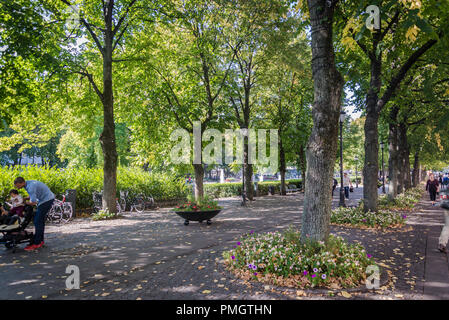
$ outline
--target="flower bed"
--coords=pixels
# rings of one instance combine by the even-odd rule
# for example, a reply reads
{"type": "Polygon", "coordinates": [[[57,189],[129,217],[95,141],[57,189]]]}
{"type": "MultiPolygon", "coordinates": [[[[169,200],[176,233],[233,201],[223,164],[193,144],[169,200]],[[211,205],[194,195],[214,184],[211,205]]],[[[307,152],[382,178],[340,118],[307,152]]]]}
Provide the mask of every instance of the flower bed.
{"type": "Polygon", "coordinates": [[[247,235],[234,245],[234,249],[223,253],[228,269],[241,278],[247,280],[251,279],[266,283],[290,287],[305,288],[315,287],[338,288],[356,287],[364,283],[366,276],[366,268],[370,265],[375,265],[373,259],[360,244],[348,244],[340,237],[331,235],[327,243],[321,242],[300,243],[300,233],[291,229],[283,233],[277,232],[256,235],[258,234],[252,233],[247,235]]]}
{"type": "Polygon", "coordinates": [[[354,208],[348,208],[340,207],[336,209],[332,210],[331,219],[331,223],[336,224],[348,225],[357,226],[362,226],[372,228],[394,228],[401,227],[405,224],[407,216],[406,214],[400,212],[388,210],[379,210],[377,213],[369,211],[370,212],[364,212],[363,207],[359,206],[354,208]]]}
{"type": "Polygon", "coordinates": [[[397,196],[393,201],[389,201],[387,195],[383,195],[379,196],[378,211],[377,213],[371,212],[364,212],[363,207],[363,203],[359,206],[355,208],[346,208],[340,207],[336,209],[332,210],[331,219],[331,223],[335,224],[371,228],[400,228],[404,226],[409,213],[420,200],[423,192],[421,188],[413,188],[408,190],[404,193],[397,196]]]}
{"type": "Polygon", "coordinates": [[[411,211],[420,200],[422,196],[423,190],[420,188],[413,188],[408,190],[401,194],[397,195],[393,201],[389,201],[388,196],[384,195],[379,196],[379,200],[378,205],[380,209],[399,210],[404,210],[411,211]]]}
{"type": "Polygon", "coordinates": [[[223,208],[222,207],[218,205],[217,201],[211,200],[207,197],[205,197],[197,201],[192,200],[190,196],[189,195],[189,200],[186,202],[176,206],[176,207],[172,209],[172,211],[179,211],[186,212],[207,211],[211,211],[220,210],[223,208]]]}

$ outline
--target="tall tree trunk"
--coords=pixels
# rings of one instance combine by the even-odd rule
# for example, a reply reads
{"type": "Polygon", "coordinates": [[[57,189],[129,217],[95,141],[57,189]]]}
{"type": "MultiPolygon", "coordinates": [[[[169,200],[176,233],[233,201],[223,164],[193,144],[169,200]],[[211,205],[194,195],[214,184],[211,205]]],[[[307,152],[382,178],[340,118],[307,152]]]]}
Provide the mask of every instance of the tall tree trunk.
{"type": "Polygon", "coordinates": [[[104,122],[103,130],[100,136],[100,140],[104,158],[104,177],[103,208],[107,208],[111,212],[116,213],[116,191],[117,169],[117,157],[115,131],[113,97],[112,72],[113,33],[112,26],[112,17],[113,1],[111,0],[106,7],[105,16],[104,46],[103,67],[103,98],[104,122]]]}
{"type": "Polygon", "coordinates": [[[419,185],[420,179],[420,169],[419,152],[417,151],[415,151],[414,157],[414,161],[412,177],[412,185],[413,187],[417,187],[419,185]]]}
{"type": "Polygon", "coordinates": [[[363,187],[364,210],[375,212],[377,211],[378,192],[378,170],[379,166],[378,161],[379,152],[378,135],[378,122],[379,116],[378,95],[380,91],[381,83],[381,59],[376,58],[371,60],[371,71],[370,88],[366,98],[367,112],[364,129],[365,137],[365,145],[364,143],[365,155],[363,173],[364,180],[363,187]]]}
{"type": "Polygon", "coordinates": [[[193,164],[195,176],[195,199],[197,200],[201,199],[204,195],[203,180],[204,182],[204,169],[203,164],[193,164]]]}
{"type": "Polygon", "coordinates": [[[404,174],[405,170],[404,169],[404,160],[403,153],[399,146],[400,146],[400,142],[398,138],[398,148],[397,152],[398,156],[397,165],[397,182],[398,180],[397,187],[397,194],[399,194],[403,193],[404,189],[404,174]]]}
{"type": "Polygon", "coordinates": [[[399,140],[400,142],[399,147],[402,157],[402,164],[403,162],[402,170],[402,174],[403,178],[402,183],[404,190],[404,191],[410,189],[411,185],[410,164],[410,153],[408,141],[407,136],[407,126],[403,121],[399,126],[399,140]]]}
{"type": "Polygon", "coordinates": [[[279,131],[279,155],[280,159],[279,164],[279,168],[281,177],[280,194],[282,195],[286,195],[286,191],[285,178],[286,170],[285,151],[282,142],[282,136],[280,130],[279,131]]]}
{"type": "Polygon", "coordinates": [[[396,198],[398,185],[398,154],[397,147],[398,143],[397,138],[397,126],[396,122],[399,109],[397,106],[393,106],[390,112],[389,135],[389,176],[390,180],[388,190],[388,198],[391,202],[396,198]]]}
{"type": "Polygon", "coordinates": [[[304,243],[308,239],[314,241],[327,241],[329,234],[329,225],[331,212],[332,194],[332,180],[336,157],[339,116],[341,108],[341,96],[343,84],[343,80],[335,65],[332,28],[335,3],[328,6],[328,0],[308,0],[311,23],[312,47],[312,66],[314,85],[314,102],[312,112],[313,121],[314,125],[307,145],[306,156],[307,161],[306,180],[307,187],[305,192],[301,231],[301,239],[304,243]]]}
{"type": "Polygon", "coordinates": [[[249,163],[249,142],[248,144],[249,136],[249,132],[248,130],[248,135],[244,136],[244,162],[243,167],[244,165],[245,185],[245,189],[246,197],[251,201],[255,200],[254,199],[254,191],[252,178],[253,174],[253,165],[249,163]]]}
{"type": "Polygon", "coordinates": [[[306,174],[306,161],[305,146],[301,145],[301,147],[299,151],[299,160],[301,173],[302,181],[302,190],[305,190],[306,184],[306,178],[305,180],[306,174]]]}

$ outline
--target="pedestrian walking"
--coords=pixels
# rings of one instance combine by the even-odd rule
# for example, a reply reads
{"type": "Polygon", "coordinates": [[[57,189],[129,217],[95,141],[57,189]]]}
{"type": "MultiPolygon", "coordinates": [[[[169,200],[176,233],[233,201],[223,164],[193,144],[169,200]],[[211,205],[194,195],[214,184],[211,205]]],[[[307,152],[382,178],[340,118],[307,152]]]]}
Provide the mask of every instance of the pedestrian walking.
{"type": "Polygon", "coordinates": [[[447,190],[449,183],[449,175],[446,173],[443,178],[443,187],[446,191],[447,190]]]}
{"type": "Polygon", "coordinates": [[[334,177],[333,179],[333,183],[332,192],[332,196],[334,195],[334,191],[335,191],[337,184],[338,186],[338,182],[334,177]]]}
{"type": "Polygon", "coordinates": [[[433,173],[431,173],[427,182],[426,187],[426,191],[428,191],[430,196],[430,200],[432,201],[432,206],[435,206],[436,196],[436,195],[439,190],[439,183],[437,179],[435,179],[435,177],[433,173]]]}
{"type": "Polygon", "coordinates": [[[345,172],[343,178],[343,184],[345,195],[346,198],[349,199],[349,192],[350,186],[352,189],[352,183],[350,178],[347,172],[345,172]]]}
{"type": "Polygon", "coordinates": [[[30,198],[30,199],[26,201],[26,204],[31,205],[37,205],[37,210],[35,214],[34,220],[35,232],[34,237],[31,243],[24,249],[27,251],[31,251],[40,248],[44,245],[44,236],[45,224],[46,216],[53,204],[55,196],[48,187],[43,183],[39,181],[34,180],[30,180],[26,181],[23,177],[19,177],[15,179],[14,184],[17,189],[25,188],[30,198]]]}
{"type": "Polygon", "coordinates": [[[447,245],[449,238],[449,192],[447,189],[444,191],[442,191],[442,201],[440,206],[444,209],[444,226],[442,230],[439,239],[438,251],[448,254],[447,245]]]}

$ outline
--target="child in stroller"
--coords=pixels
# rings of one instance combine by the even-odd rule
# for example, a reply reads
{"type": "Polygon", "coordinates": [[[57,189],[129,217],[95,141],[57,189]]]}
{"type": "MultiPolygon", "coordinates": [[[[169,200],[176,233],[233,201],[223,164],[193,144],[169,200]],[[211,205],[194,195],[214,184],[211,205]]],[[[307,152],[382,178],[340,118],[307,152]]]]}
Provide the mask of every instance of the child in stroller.
{"type": "MultiPolygon", "coordinates": [[[[6,248],[11,249],[15,252],[17,245],[26,242],[30,243],[33,238],[33,233],[25,230],[29,223],[32,221],[34,213],[32,206],[26,205],[24,209],[24,216],[20,217],[17,224],[4,225],[0,225],[0,231],[3,236],[0,240],[0,244],[4,244],[6,248]]],[[[4,211],[3,206],[0,210],[4,211]]]]}
{"type": "Polygon", "coordinates": [[[9,193],[11,203],[7,203],[10,207],[9,213],[5,211],[3,207],[0,218],[0,225],[10,225],[18,222],[24,216],[23,213],[25,205],[22,197],[17,190],[13,189],[9,193]]]}

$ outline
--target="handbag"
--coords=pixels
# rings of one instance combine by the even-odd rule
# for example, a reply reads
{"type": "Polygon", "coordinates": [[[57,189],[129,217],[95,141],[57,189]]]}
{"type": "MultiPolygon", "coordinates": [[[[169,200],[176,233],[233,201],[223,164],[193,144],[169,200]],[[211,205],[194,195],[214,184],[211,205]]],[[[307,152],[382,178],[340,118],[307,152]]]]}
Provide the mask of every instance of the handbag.
{"type": "Polygon", "coordinates": [[[353,190],[355,189],[351,186],[349,190],[351,192],[355,191],[353,190]]]}

